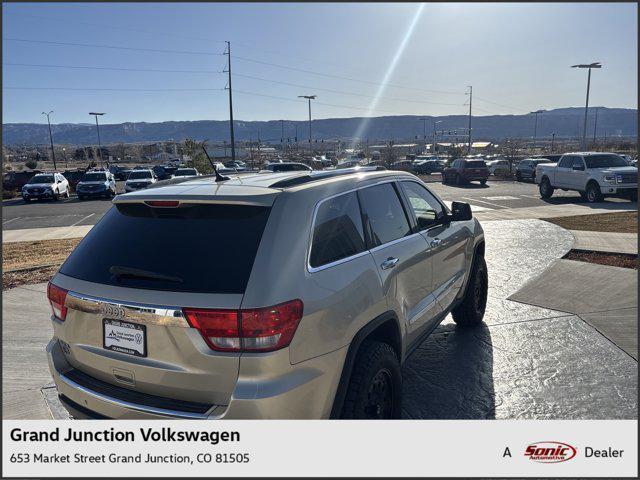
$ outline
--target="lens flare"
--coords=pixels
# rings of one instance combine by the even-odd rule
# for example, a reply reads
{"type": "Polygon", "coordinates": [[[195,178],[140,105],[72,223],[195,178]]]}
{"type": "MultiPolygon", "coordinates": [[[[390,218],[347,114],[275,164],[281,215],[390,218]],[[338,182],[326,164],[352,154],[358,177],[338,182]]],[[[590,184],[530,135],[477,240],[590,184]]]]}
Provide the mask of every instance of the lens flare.
{"type": "Polygon", "coordinates": [[[393,74],[399,61],[402,56],[404,51],[407,46],[424,8],[425,4],[421,3],[418,8],[405,35],[392,60],[374,97],[368,107],[367,112],[357,129],[351,144],[351,148],[354,148],[356,142],[365,132],[370,122],[370,118],[377,106],[381,97],[384,93],[386,89],[386,84],[393,74]]]}

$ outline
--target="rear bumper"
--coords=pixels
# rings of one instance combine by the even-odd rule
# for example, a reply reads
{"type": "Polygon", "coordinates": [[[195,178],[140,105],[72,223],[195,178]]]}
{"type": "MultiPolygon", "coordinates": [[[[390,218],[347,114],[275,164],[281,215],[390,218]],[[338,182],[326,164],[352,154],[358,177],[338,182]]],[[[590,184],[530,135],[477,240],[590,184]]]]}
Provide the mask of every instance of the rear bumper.
{"type": "Polygon", "coordinates": [[[59,341],[54,337],[48,344],[46,349],[50,371],[58,390],[61,401],[75,418],[149,419],[313,419],[329,417],[348,347],[293,365],[289,361],[289,350],[285,349],[265,355],[255,355],[243,357],[237,382],[228,405],[210,405],[196,412],[197,407],[181,408],[179,402],[145,395],[98,381],[87,376],[73,374],[73,368],[67,361],[59,341]]]}

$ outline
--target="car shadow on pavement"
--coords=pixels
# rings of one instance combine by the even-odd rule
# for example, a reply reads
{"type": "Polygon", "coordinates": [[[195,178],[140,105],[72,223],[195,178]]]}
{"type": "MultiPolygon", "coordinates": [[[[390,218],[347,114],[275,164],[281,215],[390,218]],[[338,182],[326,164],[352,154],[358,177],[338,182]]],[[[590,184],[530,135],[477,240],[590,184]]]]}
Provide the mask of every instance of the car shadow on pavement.
{"type": "Polygon", "coordinates": [[[406,419],[495,419],[495,399],[493,375],[493,348],[489,328],[484,324],[474,328],[460,328],[452,324],[440,325],[416,351],[408,358],[403,367],[403,394],[402,417],[406,419]]]}
{"type": "Polygon", "coordinates": [[[485,189],[490,188],[490,185],[488,184],[483,185],[478,183],[468,183],[458,184],[460,185],[453,183],[447,183],[446,185],[450,187],[460,188],[465,189],[485,189]]]}
{"type": "Polygon", "coordinates": [[[591,203],[579,196],[571,197],[553,197],[545,199],[541,198],[539,199],[550,205],[567,205],[578,204],[593,208],[601,209],[620,210],[621,206],[624,208],[631,204],[636,204],[637,202],[624,198],[616,199],[618,201],[612,201],[606,198],[601,202],[591,203]]]}

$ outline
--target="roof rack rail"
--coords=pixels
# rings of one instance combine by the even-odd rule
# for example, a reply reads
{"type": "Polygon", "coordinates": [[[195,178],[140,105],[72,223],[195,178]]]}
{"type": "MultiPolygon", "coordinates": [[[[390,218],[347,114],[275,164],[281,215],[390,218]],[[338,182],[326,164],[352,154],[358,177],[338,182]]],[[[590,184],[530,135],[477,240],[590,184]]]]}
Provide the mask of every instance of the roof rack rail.
{"type": "Polygon", "coordinates": [[[330,170],[315,171],[290,178],[278,181],[270,185],[270,188],[288,188],[315,181],[356,173],[378,171],[386,170],[386,168],[381,166],[361,166],[349,168],[330,170]]]}

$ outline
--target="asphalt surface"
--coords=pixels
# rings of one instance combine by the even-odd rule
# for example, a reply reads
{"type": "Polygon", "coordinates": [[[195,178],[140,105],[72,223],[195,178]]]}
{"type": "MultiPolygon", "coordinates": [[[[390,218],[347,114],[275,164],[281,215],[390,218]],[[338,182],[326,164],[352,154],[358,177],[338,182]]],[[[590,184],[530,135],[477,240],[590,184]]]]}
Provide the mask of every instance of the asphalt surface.
{"type": "MultiPolygon", "coordinates": [[[[427,176],[423,178],[428,182],[428,186],[445,201],[460,201],[470,203],[475,211],[524,208],[551,205],[576,204],[585,204],[577,192],[556,191],[551,199],[544,200],[539,197],[537,185],[530,183],[520,183],[513,181],[489,181],[484,187],[476,182],[463,186],[444,185],[436,181],[437,176],[427,176]]],[[[2,218],[2,229],[7,230],[83,225],[94,225],[111,206],[110,199],[96,199],[80,201],[74,195],[72,198],[58,201],[46,201],[26,204],[20,199],[3,201],[2,218]]],[[[629,200],[608,198],[602,204],[614,204],[619,201],[628,204],[629,200]]],[[[118,192],[122,194],[123,182],[118,182],[118,192]]]]}

